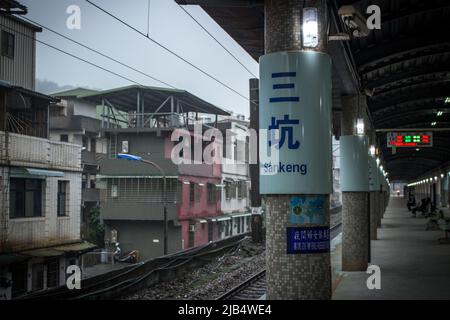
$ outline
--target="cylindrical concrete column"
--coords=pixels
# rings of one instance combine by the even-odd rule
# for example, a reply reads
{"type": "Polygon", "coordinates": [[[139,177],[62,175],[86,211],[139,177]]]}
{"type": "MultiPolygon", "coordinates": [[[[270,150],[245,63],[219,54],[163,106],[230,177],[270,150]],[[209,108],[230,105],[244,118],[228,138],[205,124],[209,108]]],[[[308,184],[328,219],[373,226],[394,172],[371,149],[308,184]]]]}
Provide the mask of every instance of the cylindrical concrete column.
{"type": "Polygon", "coordinates": [[[449,175],[446,173],[444,173],[444,177],[442,180],[442,206],[444,207],[448,207],[449,201],[449,175]]]}
{"type": "Polygon", "coordinates": [[[370,226],[370,240],[377,240],[378,219],[379,213],[378,215],[379,206],[377,194],[378,194],[379,184],[378,167],[374,156],[369,156],[369,179],[370,201],[370,222],[369,220],[370,226]]]}
{"type": "MultiPolygon", "coordinates": [[[[261,160],[260,181],[260,190],[266,205],[266,256],[267,298],[292,300],[311,299],[331,299],[331,266],[329,248],[330,194],[332,190],[331,169],[331,60],[326,53],[328,34],[326,0],[265,0],[265,55],[260,58],[260,129],[270,129],[277,128],[282,136],[279,140],[279,159],[274,163],[261,160]],[[308,10],[308,19],[316,17],[317,25],[312,24],[312,29],[317,28],[318,34],[316,47],[305,50],[302,31],[303,17],[308,10]]],[[[269,138],[269,148],[273,141],[269,138]]]]}
{"type": "Polygon", "coordinates": [[[341,160],[341,187],[343,199],[342,218],[342,270],[347,271],[359,271],[367,269],[369,256],[369,212],[368,208],[369,200],[369,182],[368,159],[368,140],[366,136],[350,136],[341,136],[341,144],[340,148],[341,160]]]}

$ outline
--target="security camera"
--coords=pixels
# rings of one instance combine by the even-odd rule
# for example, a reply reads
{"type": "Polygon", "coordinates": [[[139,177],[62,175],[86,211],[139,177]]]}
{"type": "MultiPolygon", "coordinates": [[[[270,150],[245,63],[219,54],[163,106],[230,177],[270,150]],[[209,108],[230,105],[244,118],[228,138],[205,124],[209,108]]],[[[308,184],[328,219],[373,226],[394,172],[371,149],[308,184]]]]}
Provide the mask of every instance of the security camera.
{"type": "Polygon", "coordinates": [[[366,18],[351,5],[347,5],[339,8],[338,13],[349,30],[354,37],[365,37],[369,35],[370,31],[367,26],[367,22],[366,18]]]}

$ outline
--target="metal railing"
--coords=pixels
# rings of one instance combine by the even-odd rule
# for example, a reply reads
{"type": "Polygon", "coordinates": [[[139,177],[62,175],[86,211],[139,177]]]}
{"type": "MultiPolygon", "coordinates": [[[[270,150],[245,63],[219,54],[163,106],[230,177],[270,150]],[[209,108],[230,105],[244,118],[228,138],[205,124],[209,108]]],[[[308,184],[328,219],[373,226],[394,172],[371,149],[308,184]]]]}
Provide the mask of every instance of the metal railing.
{"type": "Polygon", "coordinates": [[[53,141],[47,139],[13,133],[9,133],[9,142],[6,146],[5,132],[0,131],[0,162],[9,160],[12,165],[26,166],[26,165],[50,168],[52,167],[64,169],[81,169],[81,146],[68,143],[53,141]]]}

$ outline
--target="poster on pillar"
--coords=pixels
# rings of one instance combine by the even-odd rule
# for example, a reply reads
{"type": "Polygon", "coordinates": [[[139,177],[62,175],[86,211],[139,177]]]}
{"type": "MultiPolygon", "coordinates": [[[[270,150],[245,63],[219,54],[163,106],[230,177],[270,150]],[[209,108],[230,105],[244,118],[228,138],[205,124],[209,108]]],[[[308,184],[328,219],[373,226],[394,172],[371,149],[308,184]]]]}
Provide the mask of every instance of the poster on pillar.
{"type": "Polygon", "coordinates": [[[260,58],[260,99],[259,128],[267,130],[267,135],[262,137],[260,143],[260,194],[328,194],[332,192],[331,117],[331,59],[326,53],[306,52],[278,52],[265,55],[260,58]],[[276,151],[277,157],[272,156],[276,151]]]}
{"type": "Polygon", "coordinates": [[[318,253],[326,253],[330,251],[330,232],[328,227],[324,226],[320,227],[287,227],[287,254],[295,254],[318,253]]]}
{"type": "Polygon", "coordinates": [[[325,224],[325,196],[321,195],[315,196],[295,196],[291,197],[290,204],[290,223],[293,224],[305,225],[310,224],[325,224]]]}

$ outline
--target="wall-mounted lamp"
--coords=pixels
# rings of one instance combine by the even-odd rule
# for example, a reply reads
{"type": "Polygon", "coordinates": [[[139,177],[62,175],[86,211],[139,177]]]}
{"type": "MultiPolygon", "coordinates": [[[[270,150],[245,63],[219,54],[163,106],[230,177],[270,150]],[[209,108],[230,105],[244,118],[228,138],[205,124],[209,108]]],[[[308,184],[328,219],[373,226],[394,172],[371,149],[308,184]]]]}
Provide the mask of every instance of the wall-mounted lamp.
{"type": "Polygon", "coordinates": [[[364,123],[364,119],[360,118],[357,119],[356,127],[357,135],[364,135],[364,130],[365,128],[364,123]]]}
{"type": "Polygon", "coordinates": [[[370,155],[374,156],[376,151],[375,146],[371,145],[369,149],[370,155]]]}

